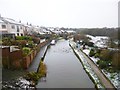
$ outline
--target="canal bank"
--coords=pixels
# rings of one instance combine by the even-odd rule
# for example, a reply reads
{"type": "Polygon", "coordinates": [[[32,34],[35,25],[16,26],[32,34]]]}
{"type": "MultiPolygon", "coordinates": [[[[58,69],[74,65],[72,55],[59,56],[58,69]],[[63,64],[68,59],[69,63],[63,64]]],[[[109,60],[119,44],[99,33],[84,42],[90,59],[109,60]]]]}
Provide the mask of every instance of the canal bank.
{"type": "Polygon", "coordinates": [[[28,73],[29,72],[36,72],[38,68],[40,61],[41,58],[45,57],[45,52],[46,54],[49,43],[48,44],[42,47],[35,58],[34,58],[33,62],[30,66],[26,71],[24,70],[13,70],[3,69],[2,72],[4,73],[1,73],[5,76],[2,78],[2,85],[3,89],[8,90],[8,89],[13,90],[15,90],[28,89],[33,88],[30,90],[35,90],[35,86],[33,81],[30,81],[30,79],[27,79],[26,76],[28,73]]]}
{"type": "Polygon", "coordinates": [[[89,77],[84,70],[81,63],[80,63],[78,59],[74,54],[70,46],[69,47],[69,42],[66,40],[60,40],[54,45],[50,46],[50,47],[47,52],[45,57],[44,62],[46,64],[47,68],[47,73],[46,78],[43,79],[45,80],[39,80],[38,85],[37,83],[36,88],[66,88],[95,88],[95,87],[93,83],[90,79],[89,77]]]}
{"type": "Polygon", "coordinates": [[[37,70],[39,66],[39,64],[42,58],[45,57],[45,53],[47,52],[47,47],[49,44],[50,43],[47,44],[41,48],[37,55],[36,56],[31,64],[27,70],[27,71],[31,72],[34,71],[32,72],[37,72],[37,70]]]}
{"type": "Polygon", "coordinates": [[[85,70],[93,81],[98,89],[100,88],[109,89],[115,90],[115,88],[101,72],[97,66],[85,55],[82,51],[77,49],[76,46],[75,42],[71,41],[70,41],[69,45],[70,45],[74,52],[81,62],[85,70]]]}

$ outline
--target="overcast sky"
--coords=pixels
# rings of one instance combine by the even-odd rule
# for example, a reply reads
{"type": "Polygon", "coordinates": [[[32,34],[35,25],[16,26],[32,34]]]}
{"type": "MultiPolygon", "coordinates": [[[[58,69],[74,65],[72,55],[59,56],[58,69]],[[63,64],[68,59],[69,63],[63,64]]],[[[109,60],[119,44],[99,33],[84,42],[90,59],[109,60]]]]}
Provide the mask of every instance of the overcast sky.
{"type": "Polygon", "coordinates": [[[117,27],[118,25],[118,1],[120,1],[120,0],[0,0],[0,12],[1,16],[6,17],[8,17],[14,19],[18,21],[20,20],[24,23],[28,22],[33,24],[34,25],[44,26],[59,27],[68,27],[79,28],[83,28],[102,27],[117,27]]]}

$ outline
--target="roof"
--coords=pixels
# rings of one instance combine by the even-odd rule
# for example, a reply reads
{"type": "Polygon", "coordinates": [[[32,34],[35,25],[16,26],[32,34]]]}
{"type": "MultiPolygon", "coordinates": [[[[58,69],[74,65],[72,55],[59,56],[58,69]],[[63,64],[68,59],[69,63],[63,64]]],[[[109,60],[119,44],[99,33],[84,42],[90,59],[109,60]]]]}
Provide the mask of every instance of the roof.
{"type": "Polygon", "coordinates": [[[2,19],[6,22],[8,22],[12,24],[22,25],[22,24],[12,19],[8,18],[4,18],[2,19]]]}
{"type": "Polygon", "coordinates": [[[33,26],[31,26],[26,24],[24,24],[25,27],[29,27],[29,28],[33,26]]]}
{"type": "Polygon", "coordinates": [[[5,22],[1,20],[1,19],[0,17],[0,23],[1,23],[5,22]]]}

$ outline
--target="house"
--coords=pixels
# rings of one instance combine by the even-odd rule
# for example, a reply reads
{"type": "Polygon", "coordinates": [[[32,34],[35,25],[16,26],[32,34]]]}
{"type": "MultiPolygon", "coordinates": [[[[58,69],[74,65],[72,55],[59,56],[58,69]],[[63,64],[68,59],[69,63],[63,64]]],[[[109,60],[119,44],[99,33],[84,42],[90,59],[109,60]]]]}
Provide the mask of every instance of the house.
{"type": "Polygon", "coordinates": [[[32,35],[34,29],[33,26],[26,24],[28,25],[24,24],[25,28],[24,33],[26,35],[32,35]]]}
{"type": "Polygon", "coordinates": [[[47,34],[51,34],[50,30],[49,29],[44,27],[40,27],[39,30],[39,34],[43,35],[47,34]]]}
{"type": "Polygon", "coordinates": [[[0,32],[3,33],[1,32],[7,33],[8,32],[7,28],[7,24],[0,18],[0,32]]]}
{"type": "Polygon", "coordinates": [[[25,26],[23,24],[16,21],[12,19],[3,17],[0,17],[0,32],[8,33],[13,34],[15,34],[15,36],[24,36],[24,34],[25,26]]]}

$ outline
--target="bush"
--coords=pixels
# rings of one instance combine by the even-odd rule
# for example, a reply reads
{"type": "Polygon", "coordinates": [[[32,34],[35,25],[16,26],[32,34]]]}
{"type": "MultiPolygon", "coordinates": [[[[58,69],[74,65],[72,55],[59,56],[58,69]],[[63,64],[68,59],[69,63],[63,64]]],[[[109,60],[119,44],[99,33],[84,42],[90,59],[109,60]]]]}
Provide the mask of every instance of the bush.
{"type": "Polygon", "coordinates": [[[110,52],[112,52],[110,50],[106,49],[105,49],[101,51],[100,54],[100,59],[105,60],[111,60],[111,56],[112,56],[110,52]]]}
{"type": "Polygon", "coordinates": [[[14,45],[18,46],[19,44],[20,43],[16,40],[12,40],[11,43],[12,41],[12,45],[14,45]]]}
{"type": "Polygon", "coordinates": [[[16,40],[30,40],[31,42],[32,38],[33,37],[28,36],[16,36],[16,40]]]}
{"type": "Polygon", "coordinates": [[[86,44],[91,47],[94,47],[94,43],[92,42],[87,42],[86,44]]]}
{"type": "Polygon", "coordinates": [[[34,45],[32,41],[29,41],[27,47],[32,48],[34,47],[34,45]]]}
{"type": "Polygon", "coordinates": [[[21,50],[23,50],[23,55],[25,56],[29,54],[30,50],[30,48],[26,47],[25,47],[21,50]]]}
{"type": "Polygon", "coordinates": [[[91,49],[89,55],[91,57],[95,55],[95,53],[94,49],[91,49]]]}
{"type": "Polygon", "coordinates": [[[35,38],[34,36],[33,41],[34,43],[39,44],[40,43],[40,39],[39,38],[35,38]]]}
{"type": "Polygon", "coordinates": [[[41,61],[40,64],[39,71],[37,72],[31,72],[27,73],[25,77],[28,79],[33,80],[31,81],[35,82],[36,85],[38,81],[41,77],[47,76],[46,75],[46,71],[47,69],[45,64],[41,61]]]}
{"type": "Polygon", "coordinates": [[[115,52],[112,57],[112,65],[115,67],[120,69],[120,52],[115,52]]]}
{"type": "Polygon", "coordinates": [[[99,53],[97,53],[93,56],[96,58],[99,58],[100,54],[99,56],[99,53]]]}
{"type": "Polygon", "coordinates": [[[27,41],[25,40],[17,40],[18,43],[21,48],[25,47],[27,43],[27,41]]]}
{"type": "Polygon", "coordinates": [[[28,79],[32,80],[33,82],[37,83],[40,77],[41,77],[39,73],[38,75],[37,72],[31,72],[27,73],[27,74],[25,78],[28,79]]]}
{"type": "Polygon", "coordinates": [[[102,60],[98,60],[97,63],[101,69],[105,68],[109,65],[108,64],[106,61],[102,60]]]}
{"type": "Polygon", "coordinates": [[[41,61],[40,64],[39,73],[43,76],[47,75],[46,74],[46,69],[47,69],[45,64],[41,61]]]}
{"type": "Polygon", "coordinates": [[[97,48],[96,49],[96,53],[99,53],[100,55],[101,50],[97,48]]]}
{"type": "Polygon", "coordinates": [[[12,44],[11,39],[6,37],[7,38],[3,38],[2,41],[2,45],[11,46],[12,44]]]}
{"type": "Polygon", "coordinates": [[[16,36],[16,40],[23,40],[23,36],[16,36]]]}
{"type": "Polygon", "coordinates": [[[24,40],[27,40],[32,41],[32,37],[28,36],[24,36],[24,40]]]}

